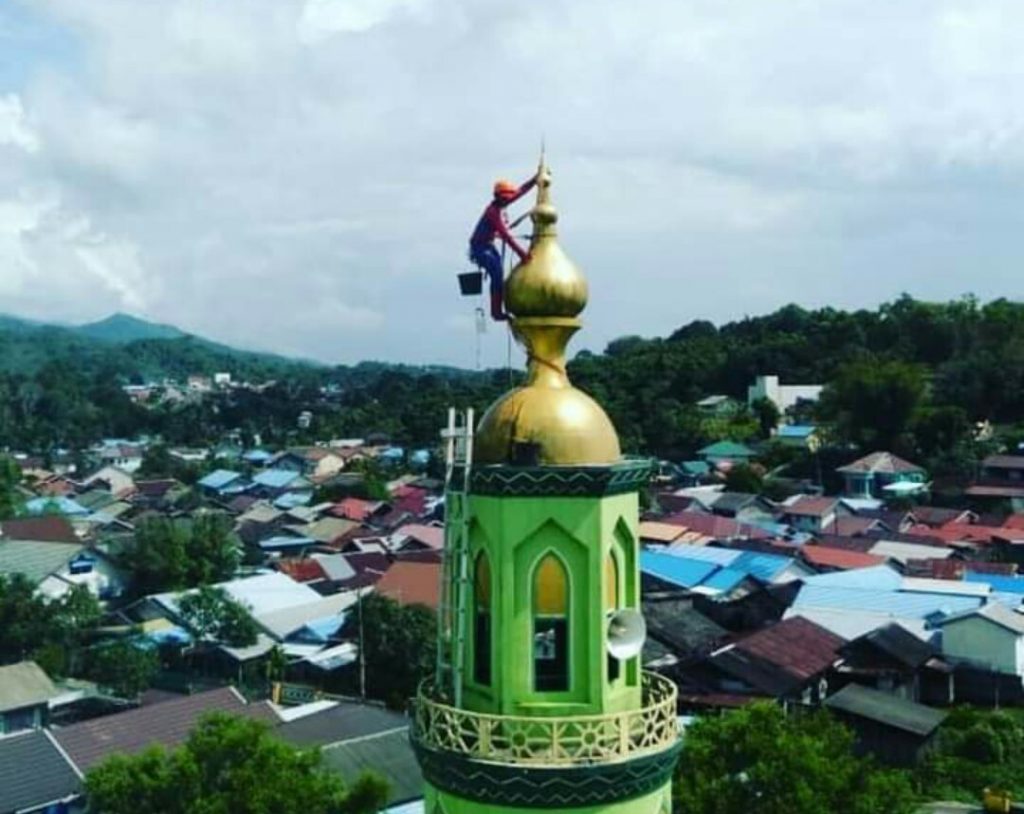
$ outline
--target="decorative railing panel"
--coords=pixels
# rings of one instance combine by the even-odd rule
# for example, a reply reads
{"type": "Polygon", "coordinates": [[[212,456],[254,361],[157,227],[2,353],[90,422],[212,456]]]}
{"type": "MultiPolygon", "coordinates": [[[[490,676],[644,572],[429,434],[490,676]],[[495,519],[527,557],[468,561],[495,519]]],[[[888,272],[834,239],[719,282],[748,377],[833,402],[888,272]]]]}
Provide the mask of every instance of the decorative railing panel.
{"type": "Polygon", "coordinates": [[[457,753],[474,760],[523,765],[587,765],[620,761],[663,750],[678,740],[675,684],[660,675],[644,672],[642,682],[642,705],[639,709],[596,716],[536,717],[497,715],[458,709],[436,700],[432,685],[425,681],[416,700],[413,737],[423,747],[457,753]]]}

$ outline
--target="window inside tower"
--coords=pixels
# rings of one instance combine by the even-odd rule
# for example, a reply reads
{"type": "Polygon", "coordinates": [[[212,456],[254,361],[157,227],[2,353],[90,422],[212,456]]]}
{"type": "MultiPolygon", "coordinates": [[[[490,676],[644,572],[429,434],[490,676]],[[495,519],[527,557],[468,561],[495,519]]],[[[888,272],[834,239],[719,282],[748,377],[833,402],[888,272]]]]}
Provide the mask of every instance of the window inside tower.
{"type": "Polygon", "coordinates": [[[568,577],[562,562],[553,554],[546,554],[539,563],[535,572],[533,588],[533,609],[534,613],[533,640],[534,687],[536,691],[564,691],[569,689],[568,577]]]}
{"type": "Polygon", "coordinates": [[[486,553],[482,552],[477,557],[474,572],[474,643],[473,654],[474,680],[481,685],[489,686],[491,682],[491,640],[492,636],[491,625],[491,599],[492,595],[490,566],[486,553]]]}
{"type": "MultiPolygon", "coordinates": [[[[605,559],[604,570],[605,606],[606,617],[620,609],[619,590],[619,573],[618,564],[614,554],[609,552],[605,559]]],[[[607,674],[609,683],[615,682],[621,676],[621,662],[609,653],[607,657],[607,674]]]]}

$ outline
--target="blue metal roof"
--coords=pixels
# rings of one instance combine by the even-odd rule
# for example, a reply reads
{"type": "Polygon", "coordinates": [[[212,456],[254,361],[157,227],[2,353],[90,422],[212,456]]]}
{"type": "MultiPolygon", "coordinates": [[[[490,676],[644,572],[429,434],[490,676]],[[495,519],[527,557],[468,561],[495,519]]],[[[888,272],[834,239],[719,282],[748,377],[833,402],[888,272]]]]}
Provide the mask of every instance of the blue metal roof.
{"type": "Polygon", "coordinates": [[[983,604],[980,598],[933,593],[825,587],[806,583],[800,590],[791,607],[795,610],[802,608],[822,608],[887,614],[894,617],[913,618],[924,618],[936,613],[947,615],[971,610],[983,604]]]}
{"type": "Polygon", "coordinates": [[[91,514],[90,510],[80,504],[76,501],[63,496],[57,497],[39,497],[28,500],[25,504],[25,510],[30,514],[38,514],[55,513],[70,516],[85,516],[91,514]]]}
{"type": "Polygon", "coordinates": [[[742,550],[705,546],[701,546],[686,544],[679,544],[665,549],[663,553],[671,556],[712,563],[721,566],[728,566],[734,563],[742,554],[742,550]]]}
{"type": "Polygon", "coordinates": [[[705,562],[645,550],[640,553],[640,568],[644,573],[685,588],[691,588],[699,584],[719,568],[716,564],[705,562]]]}
{"type": "Polygon", "coordinates": [[[808,585],[824,588],[834,588],[888,591],[898,591],[902,585],[903,577],[895,570],[886,564],[864,568],[860,568],[806,577],[804,581],[808,585]]]}
{"type": "Polygon", "coordinates": [[[271,453],[261,449],[254,449],[245,452],[242,456],[244,460],[253,463],[264,463],[270,460],[275,456],[271,453]]]}
{"type": "Polygon", "coordinates": [[[240,473],[229,470],[222,469],[218,469],[201,478],[197,483],[201,487],[215,490],[224,488],[233,482],[242,477],[240,473]]]}
{"type": "Polygon", "coordinates": [[[308,492],[287,492],[277,497],[273,504],[276,508],[285,510],[301,506],[308,505],[312,499],[312,493],[308,492]]]}
{"type": "Polygon", "coordinates": [[[290,470],[285,469],[271,468],[258,473],[253,476],[253,483],[270,488],[285,488],[295,480],[301,477],[300,473],[290,470]]]}
{"type": "Polygon", "coordinates": [[[748,577],[747,573],[743,571],[739,571],[732,568],[721,568],[700,583],[700,587],[725,592],[730,591],[748,577]]]}
{"type": "Polygon", "coordinates": [[[812,425],[784,425],[778,429],[777,437],[784,438],[797,438],[801,439],[806,438],[815,432],[817,428],[812,425]]]}
{"type": "Polygon", "coordinates": [[[963,578],[967,582],[989,584],[994,591],[1016,594],[1024,594],[1024,577],[997,575],[966,571],[963,578]]]}
{"type": "Polygon", "coordinates": [[[782,571],[794,563],[794,559],[782,556],[751,551],[743,551],[730,567],[736,570],[742,571],[764,582],[769,582],[773,579],[782,571]]]}
{"type": "Polygon", "coordinates": [[[264,540],[259,543],[260,547],[265,550],[269,550],[287,548],[312,546],[317,544],[317,541],[307,537],[276,536],[264,540]]]}

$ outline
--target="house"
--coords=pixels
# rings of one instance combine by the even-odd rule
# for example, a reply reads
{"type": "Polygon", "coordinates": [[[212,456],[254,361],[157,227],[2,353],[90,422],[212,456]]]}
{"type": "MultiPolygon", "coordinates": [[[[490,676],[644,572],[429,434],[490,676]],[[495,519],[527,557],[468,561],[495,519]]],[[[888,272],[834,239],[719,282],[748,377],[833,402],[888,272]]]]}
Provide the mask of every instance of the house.
{"type": "Polygon", "coordinates": [[[1016,511],[1024,508],[1024,455],[1016,454],[1000,454],[986,457],[981,464],[980,478],[965,491],[969,497],[999,500],[1009,500],[1016,511]]]}
{"type": "Polygon", "coordinates": [[[166,510],[187,493],[188,487],[176,479],[154,479],[135,481],[136,492],[131,496],[131,501],[134,505],[148,509],[161,510],[166,510]]]}
{"type": "Polygon", "coordinates": [[[1019,677],[1024,677],[1024,614],[996,602],[990,602],[981,606],[948,617],[938,622],[942,632],[942,654],[952,660],[1019,677]]]}
{"type": "Polygon", "coordinates": [[[643,614],[647,627],[648,639],[660,644],[664,650],[672,656],[672,661],[686,661],[705,656],[723,644],[729,636],[729,632],[695,608],[690,598],[667,597],[663,598],[646,598],[643,602],[643,614]]]}
{"type": "Polygon", "coordinates": [[[389,544],[393,551],[425,550],[440,551],[444,548],[444,528],[439,525],[428,525],[411,523],[401,526],[390,535],[389,544]]]}
{"type": "Polygon", "coordinates": [[[800,547],[799,554],[804,562],[819,572],[829,572],[872,567],[884,564],[886,559],[879,556],[863,553],[858,551],[811,544],[800,547]]]}
{"type": "Polygon", "coordinates": [[[0,738],[0,814],[52,814],[72,810],[68,807],[80,797],[82,783],[80,772],[57,744],[52,734],[44,730],[28,730],[16,734],[0,738]]]}
{"type": "Polygon", "coordinates": [[[910,767],[918,763],[933,746],[938,728],[948,713],[903,698],[855,684],[850,684],[824,701],[825,706],[841,720],[852,728],[856,737],[856,751],[861,754],[872,754],[884,763],[897,766],[910,767]]]}
{"type": "Polygon", "coordinates": [[[104,444],[96,452],[96,457],[102,466],[113,466],[129,474],[136,472],[142,466],[143,450],[140,445],[119,441],[112,441],[104,444]]]}
{"type": "Polygon", "coordinates": [[[34,584],[38,585],[49,576],[65,569],[71,561],[86,549],[81,542],[71,543],[30,540],[16,540],[5,537],[0,539],[0,575],[21,574],[34,584]]]}
{"type": "Polygon", "coordinates": [[[196,485],[204,493],[211,496],[220,497],[238,494],[247,490],[248,484],[243,474],[232,470],[222,469],[217,469],[197,481],[196,485]]]}
{"type": "Polygon", "coordinates": [[[400,560],[392,564],[376,584],[375,590],[378,595],[390,598],[404,605],[421,604],[436,611],[440,601],[440,562],[421,562],[400,560]]]}
{"type": "Polygon", "coordinates": [[[0,737],[25,730],[44,728],[48,722],[48,702],[60,694],[45,672],[34,661],[23,661],[17,663],[0,667],[0,737]]]}
{"type": "Polygon", "coordinates": [[[287,470],[299,473],[314,481],[320,481],[330,477],[341,471],[346,465],[345,459],[332,450],[324,447],[311,446],[291,448],[281,453],[272,460],[270,465],[276,469],[287,470]]]}
{"type": "Polygon", "coordinates": [[[739,463],[748,463],[754,458],[756,453],[749,447],[743,444],[727,440],[722,440],[701,448],[697,454],[711,467],[719,468],[723,465],[733,465],[739,463]]]}
{"type": "Polygon", "coordinates": [[[109,492],[114,496],[119,498],[128,496],[134,492],[136,487],[133,477],[126,471],[111,465],[103,467],[85,479],[82,483],[84,487],[101,487],[109,492]]]}
{"type": "Polygon", "coordinates": [[[720,692],[755,695],[806,704],[819,703],[828,693],[827,675],[839,659],[838,650],[845,643],[842,638],[804,618],[793,617],[746,636],[711,653],[698,672],[711,681],[713,688],[720,692]]]}
{"type": "Polygon", "coordinates": [[[774,521],[776,510],[772,503],[759,495],[739,492],[721,492],[709,508],[713,514],[734,519],[742,522],[757,523],[770,522],[774,521]]]}
{"type": "Polygon", "coordinates": [[[861,685],[912,701],[945,705],[953,702],[953,671],[950,665],[942,659],[938,648],[922,640],[898,624],[891,623],[868,632],[844,645],[840,650],[842,662],[835,671],[837,679],[861,685]]]}
{"type": "Polygon", "coordinates": [[[878,498],[887,498],[918,494],[927,490],[926,473],[921,467],[887,452],[881,451],[872,453],[835,470],[844,478],[844,494],[851,497],[878,498]]]}
{"type": "Polygon", "coordinates": [[[24,517],[0,521],[0,539],[4,538],[76,544],[80,542],[72,524],[64,517],[55,515],[44,515],[40,516],[24,517]]]}
{"type": "Polygon", "coordinates": [[[799,448],[814,452],[819,449],[821,442],[817,427],[813,425],[797,424],[785,424],[778,427],[774,437],[778,442],[785,446],[799,448]]]}
{"type": "Polygon", "coordinates": [[[669,545],[684,534],[685,529],[678,525],[648,520],[642,520],[639,525],[639,537],[642,544],[649,545],[669,545]]]}
{"type": "Polygon", "coordinates": [[[349,497],[340,501],[328,510],[330,514],[358,522],[367,521],[387,505],[380,501],[372,501],[354,497],[349,497]]]}
{"type": "Polygon", "coordinates": [[[275,499],[288,492],[299,492],[311,489],[312,483],[298,471],[286,469],[275,468],[265,469],[255,474],[252,479],[252,488],[253,494],[267,498],[275,499]]]}
{"type": "MultiPolygon", "coordinates": [[[[386,811],[392,811],[392,807],[422,798],[423,779],[410,742],[408,732],[409,718],[373,705],[342,701],[330,704],[325,710],[321,705],[313,712],[282,723],[275,731],[275,735],[301,748],[318,748],[324,765],[341,776],[350,787],[364,770],[371,770],[381,775],[388,782],[389,794],[386,811]]],[[[285,709],[287,715],[294,714],[295,708],[285,709]]]]}
{"type": "Polygon", "coordinates": [[[781,385],[777,375],[759,375],[748,388],[747,401],[748,405],[752,405],[761,399],[766,399],[774,403],[781,414],[801,405],[817,402],[823,389],[823,385],[781,385]]]}
{"type": "Polygon", "coordinates": [[[55,497],[38,497],[27,500],[24,505],[25,512],[30,515],[58,514],[71,518],[83,518],[91,513],[90,509],[70,498],[62,496],[55,497]]]}
{"type": "Polygon", "coordinates": [[[780,507],[783,521],[799,531],[814,533],[823,532],[835,524],[837,518],[840,514],[845,512],[838,499],[830,497],[817,497],[805,495],[796,495],[783,503],[780,507]]]}
{"type": "Polygon", "coordinates": [[[718,394],[714,394],[703,398],[696,402],[696,407],[702,414],[710,416],[721,417],[733,415],[738,412],[741,406],[736,400],[726,395],[718,394]]]}
{"type": "Polygon", "coordinates": [[[202,716],[214,712],[238,715],[275,724],[280,720],[267,702],[248,703],[240,693],[232,687],[225,687],[165,701],[55,729],[51,734],[61,749],[81,772],[86,772],[114,754],[134,755],[153,745],[158,745],[171,750],[183,744],[202,716]]]}

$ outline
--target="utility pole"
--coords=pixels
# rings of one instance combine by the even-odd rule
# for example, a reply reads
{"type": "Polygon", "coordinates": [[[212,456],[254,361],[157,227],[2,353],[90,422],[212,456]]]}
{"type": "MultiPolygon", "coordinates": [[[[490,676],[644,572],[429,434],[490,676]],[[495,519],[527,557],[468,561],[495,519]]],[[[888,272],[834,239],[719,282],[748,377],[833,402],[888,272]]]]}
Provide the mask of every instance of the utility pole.
{"type": "Polygon", "coordinates": [[[366,665],[364,641],[363,614],[363,610],[362,606],[364,594],[363,589],[358,589],[357,593],[358,605],[359,648],[359,654],[360,672],[359,676],[360,688],[360,699],[365,702],[366,698],[366,665]]]}

